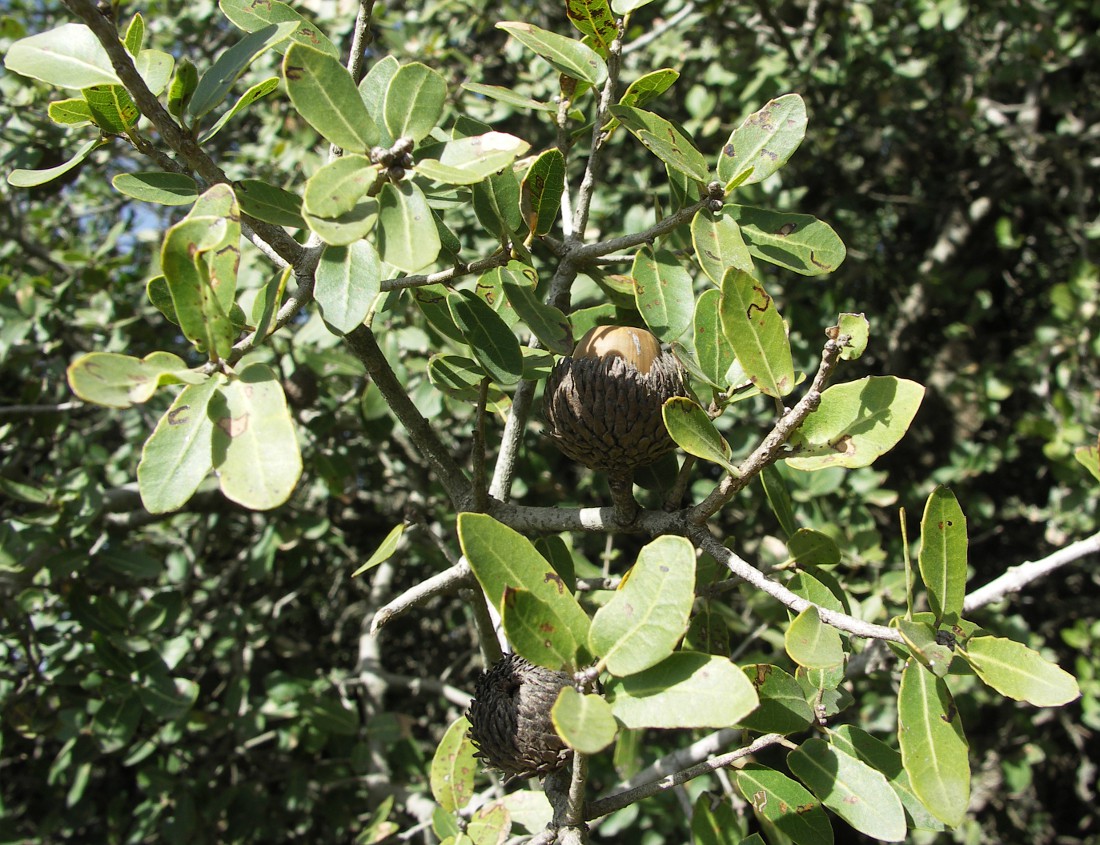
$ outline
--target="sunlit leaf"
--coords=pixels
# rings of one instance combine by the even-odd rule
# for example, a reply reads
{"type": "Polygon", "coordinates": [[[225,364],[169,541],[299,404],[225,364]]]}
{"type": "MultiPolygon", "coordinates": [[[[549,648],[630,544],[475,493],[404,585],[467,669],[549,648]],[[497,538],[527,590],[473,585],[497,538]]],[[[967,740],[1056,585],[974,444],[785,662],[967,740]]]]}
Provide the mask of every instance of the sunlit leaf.
{"type": "Polygon", "coordinates": [[[646,246],[636,254],[631,271],[637,308],[651,331],[663,342],[671,343],[685,333],[691,325],[695,305],[694,300],[692,279],[673,253],[666,250],[654,251],[646,246]]]}
{"type": "Polygon", "coordinates": [[[1077,699],[1081,694],[1077,681],[1073,676],[1023,644],[1005,638],[981,636],[970,638],[960,653],[983,681],[1003,695],[1041,707],[1054,707],[1063,705],[1077,699]]]}
{"type": "Polygon", "coordinates": [[[551,711],[551,718],[557,732],[568,745],[583,754],[597,754],[614,741],[617,731],[617,725],[610,706],[601,696],[594,694],[581,694],[572,687],[566,686],[561,691],[551,711]]]}
{"type": "Polygon", "coordinates": [[[918,559],[921,576],[928,590],[929,603],[938,620],[949,614],[962,614],[967,573],[967,555],[968,543],[966,518],[954,494],[947,488],[941,485],[935,488],[928,498],[921,524],[921,546],[918,559]]]}
{"type": "Polygon", "coordinates": [[[802,470],[816,470],[831,466],[854,467],[866,466],[893,447],[905,434],[923,398],[924,388],[915,382],[887,376],[866,378],[833,386],[823,392],[817,410],[810,414],[792,439],[796,450],[786,460],[789,466],[802,470]]]}
{"type": "Polygon", "coordinates": [[[729,216],[738,224],[750,254],[763,261],[809,276],[832,272],[843,262],[846,252],[843,242],[829,225],[809,215],[780,212],[726,203],[722,213],[729,216]]]}
{"type": "Polygon", "coordinates": [[[289,38],[298,25],[297,21],[278,24],[272,24],[250,32],[230,48],[221,53],[210,68],[202,75],[188,105],[188,114],[197,119],[208,113],[224,100],[235,83],[256,57],[275,45],[289,38]]]}
{"type": "Polygon", "coordinates": [[[587,641],[592,652],[599,656],[612,674],[620,676],[632,675],[656,665],[670,654],[687,630],[689,614],[694,597],[695,571],[695,553],[689,542],[683,538],[667,535],[650,542],[639,553],[637,561],[610,600],[595,613],[587,641]]]}
{"type": "Polygon", "coordinates": [[[212,446],[213,459],[223,493],[234,502],[255,510],[267,510],[281,505],[289,498],[301,474],[302,463],[295,430],[282,387],[274,372],[265,364],[254,363],[249,365],[222,387],[212,400],[210,412],[215,424],[212,446]]]}
{"type": "Polygon", "coordinates": [[[805,741],[787,756],[787,762],[792,772],[830,809],[856,830],[880,841],[899,842],[905,838],[907,828],[904,811],[900,799],[890,790],[887,780],[882,774],[849,754],[817,737],[805,741]]]}
{"type": "Polygon", "coordinates": [[[85,24],[67,23],[53,29],[17,40],[9,46],[4,58],[5,67],[12,72],[39,80],[57,87],[79,89],[97,85],[116,85],[120,83],[109,57],[97,38],[85,24]]]}
{"type": "Polygon", "coordinates": [[[610,106],[610,113],[632,132],[645,147],[670,167],[689,176],[697,182],[704,183],[710,179],[710,172],[705,159],[691,141],[670,122],[648,111],[624,105],[610,106]]]}
{"type": "Polygon", "coordinates": [[[475,748],[468,736],[470,721],[464,716],[460,716],[448,728],[436,749],[431,763],[429,780],[432,795],[442,808],[450,813],[465,807],[473,795],[477,764],[474,756],[475,748]]]}
{"type": "Polygon", "coordinates": [[[750,763],[735,772],[734,780],[743,797],[750,803],[757,817],[770,823],[782,834],[798,845],[832,845],[833,835],[829,819],[818,800],[802,786],[784,774],[756,763],[750,763]]]}
{"type": "Polygon", "coordinates": [[[738,723],[757,707],[758,699],[752,684],[738,668],[725,657],[678,651],[651,668],[625,678],[613,677],[606,685],[606,696],[617,719],[628,728],[682,728],[727,727],[738,723]]]}
{"type": "MultiPolygon", "coordinates": [[[[229,20],[245,32],[253,32],[272,24],[280,24],[290,22],[297,23],[298,27],[291,34],[290,41],[303,44],[335,57],[339,57],[339,50],[317,27],[312,21],[305,17],[289,5],[279,0],[219,0],[219,7],[229,20]]],[[[289,46],[289,41],[275,44],[275,49],[281,53],[289,46]]]]}
{"type": "Polygon", "coordinates": [[[442,113],[447,93],[445,80],[438,72],[419,62],[415,62],[401,66],[391,78],[384,97],[382,108],[383,122],[391,138],[408,137],[415,141],[420,141],[434,128],[442,113]]]}
{"type": "Polygon", "coordinates": [[[817,608],[811,605],[798,614],[790,623],[784,636],[784,644],[788,655],[798,664],[810,669],[826,669],[840,664],[844,661],[845,655],[841,638],[837,630],[821,621],[817,608]]]}
{"type": "Polygon", "coordinates": [[[782,167],[802,142],[806,131],[807,119],[805,103],[798,94],[788,94],[770,101],[758,111],[752,114],[734,130],[723,147],[717,165],[718,178],[724,185],[727,191],[737,186],[752,184],[762,181],[782,167]]]}
{"type": "Polygon", "coordinates": [[[970,797],[970,770],[967,744],[956,706],[945,683],[915,661],[910,661],[903,671],[898,697],[898,733],[903,763],[915,793],[936,818],[951,826],[959,826],[965,815],[970,797]]]}
{"type": "Polygon", "coordinates": [[[375,248],[368,241],[358,241],[347,246],[336,247],[325,246],[316,270],[314,294],[326,323],[339,333],[348,333],[363,323],[380,290],[382,271],[382,262],[375,248]]]}
{"type": "Polygon", "coordinates": [[[595,85],[601,84],[607,75],[607,66],[598,53],[579,41],[540,28],[532,24],[521,22],[498,22],[496,27],[507,32],[553,66],[558,71],[573,79],[585,81],[595,85]]]}
{"type": "Polygon", "coordinates": [[[307,122],[329,142],[350,152],[364,152],[378,141],[378,130],[347,70],[335,57],[295,42],[287,51],[283,63],[283,72],[288,94],[295,108],[307,122]]]}
{"type": "Polygon", "coordinates": [[[729,445],[718,431],[704,409],[691,399],[684,397],[675,397],[665,402],[661,409],[666,428],[676,444],[690,454],[719,465],[732,474],[737,475],[736,468],[730,459],[731,453],[729,445]]]}
{"type": "Polygon", "coordinates": [[[760,281],[742,270],[731,267],[722,279],[719,307],[723,331],[747,377],[765,394],[776,397],[785,396],[793,390],[795,382],[791,351],[784,324],[773,300],[760,281]]]}
{"type": "Polygon", "coordinates": [[[155,429],[144,445],[137,473],[140,494],[144,507],[151,513],[167,513],[183,507],[212,468],[212,438],[214,425],[208,413],[209,402],[224,379],[219,373],[204,382],[186,387],[176,398],[158,422],[155,429]]]}

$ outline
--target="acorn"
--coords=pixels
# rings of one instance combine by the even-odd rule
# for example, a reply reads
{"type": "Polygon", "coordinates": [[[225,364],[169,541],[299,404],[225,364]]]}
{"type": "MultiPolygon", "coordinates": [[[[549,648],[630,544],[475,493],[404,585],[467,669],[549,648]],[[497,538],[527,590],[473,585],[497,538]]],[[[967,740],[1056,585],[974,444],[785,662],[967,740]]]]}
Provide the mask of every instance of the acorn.
{"type": "Polygon", "coordinates": [[[645,329],[622,326],[597,326],[585,334],[570,357],[562,358],[552,370],[545,388],[545,413],[549,435],[564,454],[590,468],[608,473],[615,507],[621,521],[630,521],[636,512],[631,481],[635,469],[653,462],[675,448],[662,419],[662,406],[670,397],[686,395],[680,365],[671,353],[663,351],[657,338],[645,329]]]}
{"type": "Polygon", "coordinates": [[[551,721],[550,712],[562,688],[573,683],[569,673],[539,667],[515,654],[507,654],[475,682],[475,696],[466,714],[471,724],[468,734],[478,750],[475,755],[491,766],[510,776],[523,777],[541,776],[561,768],[572,758],[572,751],[557,734],[551,721]]]}
{"type": "Polygon", "coordinates": [[[662,351],[657,338],[645,329],[619,326],[598,326],[587,332],[575,348],[572,356],[562,358],[554,367],[547,381],[545,395],[545,414],[551,437],[564,454],[590,468],[611,473],[624,473],[653,462],[675,447],[663,423],[661,410],[663,403],[673,396],[686,395],[679,364],[670,353],[662,351]]]}

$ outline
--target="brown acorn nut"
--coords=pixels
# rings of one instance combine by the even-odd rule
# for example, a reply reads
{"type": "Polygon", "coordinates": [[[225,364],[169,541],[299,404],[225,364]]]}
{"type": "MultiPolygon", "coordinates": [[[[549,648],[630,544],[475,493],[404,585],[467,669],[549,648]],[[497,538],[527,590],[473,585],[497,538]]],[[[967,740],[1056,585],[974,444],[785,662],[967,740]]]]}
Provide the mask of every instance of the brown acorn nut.
{"type": "Polygon", "coordinates": [[[469,736],[479,751],[475,754],[489,765],[511,776],[528,777],[546,774],[562,767],[571,759],[572,753],[554,730],[550,713],[561,689],[573,682],[569,674],[540,667],[515,654],[508,654],[482,675],[475,684],[475,696],[466,714],[471,724],[469,736]]]}
{"type": "Polygon", "coordinates": [[[554,367],[547,381],[545,392],[545,414],[549,427],[549,435],[566,455],[592,469],[621,474],[653,462],[675,447],[663,423],[661,408],[666,399],[686,394],[679,364],[669,352],[662,352],[657,338],[646,330],[632,327],[598,326],[589,331],[576,346],[573,356],[562,358],[554,367]]]}

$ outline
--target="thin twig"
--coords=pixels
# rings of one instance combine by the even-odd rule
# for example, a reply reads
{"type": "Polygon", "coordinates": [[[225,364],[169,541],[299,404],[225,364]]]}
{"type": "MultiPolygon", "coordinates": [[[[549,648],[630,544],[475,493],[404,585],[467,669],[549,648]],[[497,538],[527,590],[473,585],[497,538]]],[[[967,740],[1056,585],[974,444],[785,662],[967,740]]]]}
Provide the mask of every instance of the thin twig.
{"type": "Polygon", "coordinates": [[[373,36],[370,30],[370,22],[372,18],[375,0],[360,0],[359,8],[354,26],[347,64],[347,68],[353,79],[358,85],[364,75],[364,55],[367,46],[373,42],[373,36]]]}
{"type": "Polygon", "coordinates": [[[84,403],[79,401],[72,401],[56,404],[33,404],[0,406],[0,419],[23,417],[33,417],[48,414],[63,413],[79,409],[84,407],[84,403]]]}
{"type": "Polygon", "coordinates": [[[1100,532],[1071,544],[1039,560],[1027,562],[1011,567],[999,577],[967,595],[964,601],[964,612],[969,612],[1003,599],[1059,568],[1089,555],[1100,553],[1100,532]]]}
{"type": "Polygon", "coordinates": [[[660,236],[668,233],[680,226],[690,222],[698,211],[707,207],[712,200],[708,197],[686,206],[643,231],[588,244],[579,245],[569,251],[569,257],[576,262],[586,262],[596,258],[651,242],[660,236]]]}
{"type": "Polygon", "coordinates": [[[732,764],[738,760],[756,753],[764,748],[784,741],[782,735],[775,733],[763,735],[747,746],[711,759],[653,782],[646,784],[600,799],[589,804],[586,813],[586,818],[590,820],[598,818],[696,778],[732,764]]]}
{"type": "Polygon", "coordinates": [[[482,273],[494,268],[506,265],[512,258],[507,250],[501,250],[488,257],[464,264],[459,264],[449,269],[426,275],[414,275],[382,280],[380,288],[383,293],[395,290],[447,283],[464,276],[482,273]]]}
{"type": "Polygon", "coordinates": [[[607,63],[608,75],[600,94],[593,129],[591,149],[578,191],[576,204],[573,210],[572,234],[567,238],[567,243],[580,242],[583,238],[587,226],[598,171],[602,165],[603,157],[603,146],[608,136],[602,127],[607,123],[610,106],[613,100],[619,74],[622,44],[617,36],[611,43],[607,63]]]}
{"type": "MultiPolygon", "coordinates": [[[[64,0],[65,5],[89,27],[104,48],[120,81],[130,94],[141,113],[149,120],[166,144],[196,173],[209,185],[232,182],[193,137],[179,126],[148,87],[134,65],[132,58],[123,46],[113,23],[99,12],[92,0],[64,0]]],[[[302,247],[280,227],[258,220],[248,219],[258,237],[267,243],[290,265],[296,265],[302,256],[302,247]]]]}
{"type": "Polygon", "coordinates": [[[345,336],[348,347],[363,364],[393,413],[402,424],[419,453],[431,467],[446,491],[456,510],[460,511],[468,509],[472,490],[470,482],[441,440],[433,427],[418,410],[392,369],[378,345],[372,330],[366,326],[360,326],[345,336]]]}
{"type": "Polygon", "coordinates": [[[686,21],[688,17],[696,13],[696,6],[694,2],[688,2],[673,15],[661,22],[657,22],[650,30],[624,46],[623,51],[624,55],[635,52],[643,48],[686,21]]]}
{"type": "Polygon", "coordinates": [[[739,491],[766,467],[777,460],[783,447],[792,434],[819,405],[821,394],[835,367],[843,346],[842,341],[829,339],[825,344],[817,373],[810,387],[800,401],[788,412],[780,418],[754,451],[738,466],[737,476],[727,476],[703,502],[691,510],[691,522],[701,524],[725,505],[739,491]]]}
{"type": "Polygon", "coordinates": [[[464,558],[458,564],[419,583],[377,610],[371,623],[370,633],[375,636],[385,624],[422,603],[436,596],[453,592],[473,581],[472,573],[468,564],[464,558]]]}
{"type": "Polygon", "coordinates": [[[686,535],[697,547],[710,554],[721,564],[725,566],[735,575],[766,593],[797,613],[811,606],[816,607],[822,621],[840,630],[855,636],[901,642],[901,637],[896,629],[862,621],[846,614],[824,608],[798,596],[782,585],[770,579],[735,553],[725,547],[713,537],[705,526],[693,526],[686,535]]]}

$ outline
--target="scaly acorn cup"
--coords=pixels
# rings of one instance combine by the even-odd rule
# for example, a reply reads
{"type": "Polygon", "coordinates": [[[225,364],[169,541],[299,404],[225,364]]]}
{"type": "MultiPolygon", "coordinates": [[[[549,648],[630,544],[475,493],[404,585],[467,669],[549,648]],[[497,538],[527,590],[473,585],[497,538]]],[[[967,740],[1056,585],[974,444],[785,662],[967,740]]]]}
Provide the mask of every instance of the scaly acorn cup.
{"type": "Polygon", "coordinates": [[[546,383],[544,403],[549,435],[564,454],[590,468],[608,473],[617,512],[622,522],[631,520],[636,509],[630,489],[634,470],[658,459],[675,447],[664,425],[661,408],[670,397],[686,395],[679,363],[670,353],[662,351],[656,337],[645,329],[616,326],[599,326],[588,331],[575,348],[572,356],[561,359],[554,367],[546,383]]]}
{"type": "Polygon", "coordinates": [[[554,730],[550,713],[561,689],[572,683],[572,677],[567,673],[540,667],[515,654],[508,654],[486,671],[475,683],[475,696],[466,714],[471,724],[469,736],[479,751],[475,754],[489,765],[511,776],[528,777],[547,774],[564,766],[572,758],[572,752],[554,730]]]}

